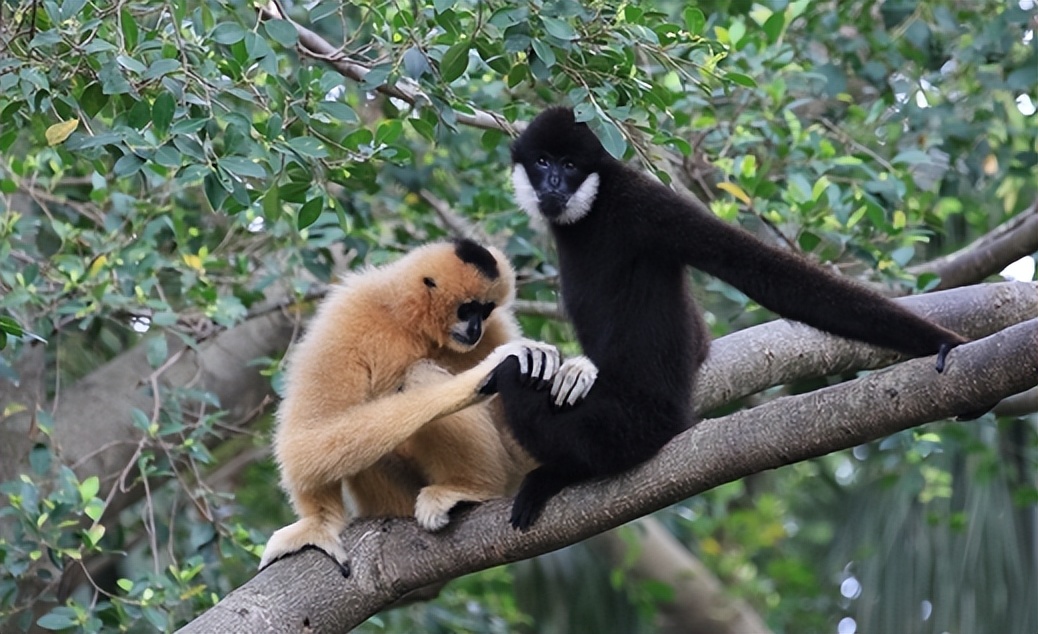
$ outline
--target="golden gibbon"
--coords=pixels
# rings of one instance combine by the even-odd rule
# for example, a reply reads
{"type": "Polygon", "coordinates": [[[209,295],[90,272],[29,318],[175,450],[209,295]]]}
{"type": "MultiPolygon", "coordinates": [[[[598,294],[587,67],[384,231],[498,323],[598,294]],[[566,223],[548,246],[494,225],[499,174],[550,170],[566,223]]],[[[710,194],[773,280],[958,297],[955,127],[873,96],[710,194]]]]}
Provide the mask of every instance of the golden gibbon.
{"type": "Polygon", "coordinates": [[[436,530],[446,525],[450,509],[460,501],[481,501],[510,494],[526,472],[536,466],[502,427],[503,412],[498,402],[479,393],[491,371],[509,354],[519,357],[529,381],[544,388],[559,368],[559,352],[552,346],[521,339],[519,327],[510,307],[515,291],[515,273],[502,252],[468,240],[424,245],[389,265],[346,276],[321,303],[304,336],[287,358],[285,396],[278,409],[274,448],[282,483],[300,520],[275,532],[268,542],[259,567],[307,547],[317,547],[344,565],[347,555],[338,536],[351,517],[414,516],[425,529],[436,530]],[[344,486],[354,509],[348,514],[343,495],[344,486]]]}

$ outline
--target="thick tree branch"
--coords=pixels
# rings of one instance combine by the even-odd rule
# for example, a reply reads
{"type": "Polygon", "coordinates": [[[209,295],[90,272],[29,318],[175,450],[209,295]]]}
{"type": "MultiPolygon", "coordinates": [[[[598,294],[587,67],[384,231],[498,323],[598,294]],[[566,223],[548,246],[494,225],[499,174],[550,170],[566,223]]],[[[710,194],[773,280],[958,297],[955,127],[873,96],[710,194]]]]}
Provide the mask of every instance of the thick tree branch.
{"type": "Polygon", "coordinates": [[[916,276],[926,273],[936,273],[941,279],[936,289],[946,289],[979,282],[999,272],[1013,262],[1038,251],[1038,199],[1027,209],[959,251],[923,264],[909,268],[909,272],[916,276]]]}
{"type": "Polygon", "coordinates": [[[1038,379],[1038,320],[1030,320],[956,350],[944,375],[934,373],[931,359],[916,359],[850,382],[802,395],[786,397],[718,419],[705,420],[667,445],[655,459],[617,478],[570,487],[549,503],[542,518],[528,534],[515,531],[506,523],[510,500],[495,500],[463,512],[441,533],[429,534],[407,519],[365,520],[355,523],[342,534],[351,556],[351,576],[345,579],[337,566],[322,554],[310,550],[273,564],[182,630],[187,633],[319,631],[345,632],[406,593],[430,583],[547,552],[581,540],[717,486],[757,472],[816,457],[975,408],[978,403],[991,403],[1034,386],[1038,379]]]}
{"type": "MultiPolygon", "coordinates": [[[[701,413],[770,387],[815,377],[835,375],[854,370],[880,368],[899,359],[897,353],[830,335],[796,322],[780,320],[734,332],[713,342],[710,354],[698,377],[694,400],[701,413]]],[[[1004,282],[978,285],[901,298],[895,300],[929,319],[972,339],[979,339],[1014,324],[1038,317],[1038,282],[1004,282]]]]}

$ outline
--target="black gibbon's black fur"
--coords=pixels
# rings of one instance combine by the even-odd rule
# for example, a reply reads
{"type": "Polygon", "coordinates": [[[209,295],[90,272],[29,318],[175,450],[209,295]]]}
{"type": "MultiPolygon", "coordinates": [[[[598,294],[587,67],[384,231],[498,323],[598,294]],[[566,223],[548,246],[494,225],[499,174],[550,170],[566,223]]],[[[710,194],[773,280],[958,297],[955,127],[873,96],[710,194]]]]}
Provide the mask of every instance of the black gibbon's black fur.
{"type": "Polygon", "coordinates": [[[539,115],[513,144],[512,155],[517,201],[528,213],[544,216],[556,241],[561,273],[562,298],[585,354],[598,368],[598,378],[584,401],[574,408],[556,408],[543,390],[524,381],[512,356],[498,366],[486,390],[501,394],[509,427],[520,444],[542,465],[525,477],[512,509],[511,524],[525,531],[536,520],[547,501],[568,484],[620,473],[653,457],[670,439],[692,425],[691,393],[694,375],[707,355],[709,335],[687,289],[687,266],[695,267],[732,285],[772,312],[828,332],[916,356],[937,354],[937,371],[942,371],[947,351],[967,340],[907,310],[876,293],[830,273],[795,254],[769,246],[742,229],[727,224],[697,204],[609,156],[588,126],[576,122],[569,108],[551,108],[539,115]]]}

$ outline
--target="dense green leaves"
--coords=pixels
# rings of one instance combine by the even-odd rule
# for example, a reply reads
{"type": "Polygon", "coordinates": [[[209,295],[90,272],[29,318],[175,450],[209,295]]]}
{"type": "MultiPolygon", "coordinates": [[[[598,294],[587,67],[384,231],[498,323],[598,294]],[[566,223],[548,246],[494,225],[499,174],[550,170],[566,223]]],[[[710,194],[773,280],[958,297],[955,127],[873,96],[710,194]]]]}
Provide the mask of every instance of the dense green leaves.
{"type": "MultiPolygon", "coordinates": [[[[286,8],[288,16],[259,15],[253,4],[16,0],[0,6],[0,324],[0,382],[15,385],[19,360],[44,345],[47,399],[118,355],[140,346],[150,372],[161,372],[175,357],[174,342],[196,346],[215,333],[308,293],[342,267],[382,262],[417,244],[449,233],[430,201],[439,201],[505,245],[521,273],[523,298],[556,301],[556,269],[545,241],[516,209],[508,189],[508,132],[468,126],[495,114],[503,128],[526,121],[547,104],[571,104],[611,153],[690,188],[713,212],[855,274],[868,270],[888,284],[924,291],[940,281],[932,274],[912,279],[906,267],[964,245],[1035,198],[1037,58],[1032,11],[1017,3],[813,2],[450,2],[344,4],[331,0],[286,8]],[[329,42],[329,48],[310,56],[293,20],[329,42]]],[[[227,446],[215,441],[225,412],[206,392],[170,390],[142,376],[142,389],[158,388],[154,407],[137,409],[127,423],[141,449],[111,473],[75,474],[50,439],[49,407],[37,410],[20,477],[1,483],[0,616],[20,628],[53,571],[102,553],[134,552],[104,593],[87,586],[37,621],[42,629],[171,629],[251,574],[260,543],[291,514],[274,493],[276,474],[268,461],[239,478],[234,497],[207,487],[210,470],[269,438],[235,434],[227,446]],[[108,487],[128,465],[127,491],[147,481],[153,497],[113,519],[103,516],[108,487]],[[140,532],[142,514],[155,532],[140,532]]],[[[736,593],[747,597],[777,631],[822,631],[852,612],[864,624],[888,603],[839,596],[839,583],[858,565],[874,589],[893,574],[849,544],[837,562],[824,556],[841,525],[841,497],[869,493],[866,477],[904,491],[905,505],[932,514],[911,530],[977,531],[1017,542],[947,501],[950,489],[986,477],[1009,491],[991,517],[1013,516],[1013,501],[1034,505],[1034,482],[999,462],[1001,444],[1033,452],[1034,436],[987,419],[976,433],[935,431],[936,439],[900,438],[865,458],[835,457],[775,474],[755,493],[740,483],[675,508],[668,522],[736,593]],[[937,450],[978,463],[947,483],[954,465],[927,462],[937,450]]],[[[469,579],[446,590],[440,602],[368,624],[372,631],[511,631],[530,620],[510,594],[512,569],[469,579]]],[[[711,280],[702,299],[716,336],[769,317],[742,294],[711,280]]],[[[1034,631],[1033,613],[959,615],[947,600],[932,606],[947,631],[1034,631]]],[[[669,593],[657,584],[630,585],[617,569],[606,573],[640,611],[612,621],[619,631],[651,623],[653,607],[669,593]]],[[[525,315],[526,334],[555,341],[569,354],[579,350],[566,324],[525,315]]],[[[1015,599],[1014,589],[992,572],[983,591],[1015,599]]],[[[30,402],[0,402],[0,423],[26,412],[30,402]]],[[[264,360],[264,373],[280,386],[277,360],[264,360]]],[[[975,555],[968,569],[1003,561],[975,555]]],[[[965,563],[951,547],[934,558],[965,563]]],[[[1005,572],[1026,588],[1026,571],[1005,572]]],[[[933,597],[952,586],[935,578],[933,597]]]]}

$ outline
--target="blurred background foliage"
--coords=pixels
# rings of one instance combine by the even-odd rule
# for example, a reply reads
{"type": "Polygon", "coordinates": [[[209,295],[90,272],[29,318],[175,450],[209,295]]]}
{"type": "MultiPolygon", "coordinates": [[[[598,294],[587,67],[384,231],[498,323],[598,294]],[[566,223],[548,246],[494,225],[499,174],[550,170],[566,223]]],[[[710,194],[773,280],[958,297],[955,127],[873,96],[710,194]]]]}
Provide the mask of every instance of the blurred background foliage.
{"type": "MultiPolygon", "coordinates": [[[[512,204],[507,178],[509,129],[551,103],[572,104],[614,155],[628,158],[705,203],[721,217],[897,292],[926,291],[939,281],[907,268],[963,247],[1030,205],[1036,193],[1038,60],[1034,1],[940,0],[625,2],[380,1],[370,3],[119,0],[1,0],[0,13],[0,382],[19,383],[18,358],[45,343],[46,400],[134,346],[144,346],[155,370],[170,361],[164,333],[194,345],[255,315],[271,302],[312,301],[339,268],[384,262],[419,243],[448,235],[457,217],[504,245],[522,275],[522,299],[555,301],[556,273],[548,239],[512,204]],[[322,58],[292,22],[332,45],[322,58]]],[[[847,452],[747,478],[659,513],[657,519],[776,632],[1035,632],[1035,566],[1035,417],[986,417],[977,422],[936,424],[847,452]]],[[[248,428],[226,429],[211,395],[163,389],[160,412],[134,416],[140,435],[128,483],[145,486],[147,496],[100,524],[114,473],[81,473],[51,441],[47,404],[34,417],[35,447],[0,490],[0,622],[4,629],[170,630],[205,609],[252,574],[266,536],[291,518],[267,453],[270,407],[248,428]],[[59,588],[59,573],[78,566],[102,571],[71,588],[59,588]]],[[[674,591],[582,546],[456,580],[435,600],[382,614],[360,628],[365,632],[661,632],[658,608],[674,591]]],[[[702,277],[697,293],[716,336],[773,318],[736,291],[702,277]]],[[[576,351],[571,328],[533,311],[521,317],[526,333],[576,351]]],[[[256,360],[277,390],[280,358],[256,360]]],[[[25,402],[0,402],[0,423],[25,410],[25,402]]]]}

